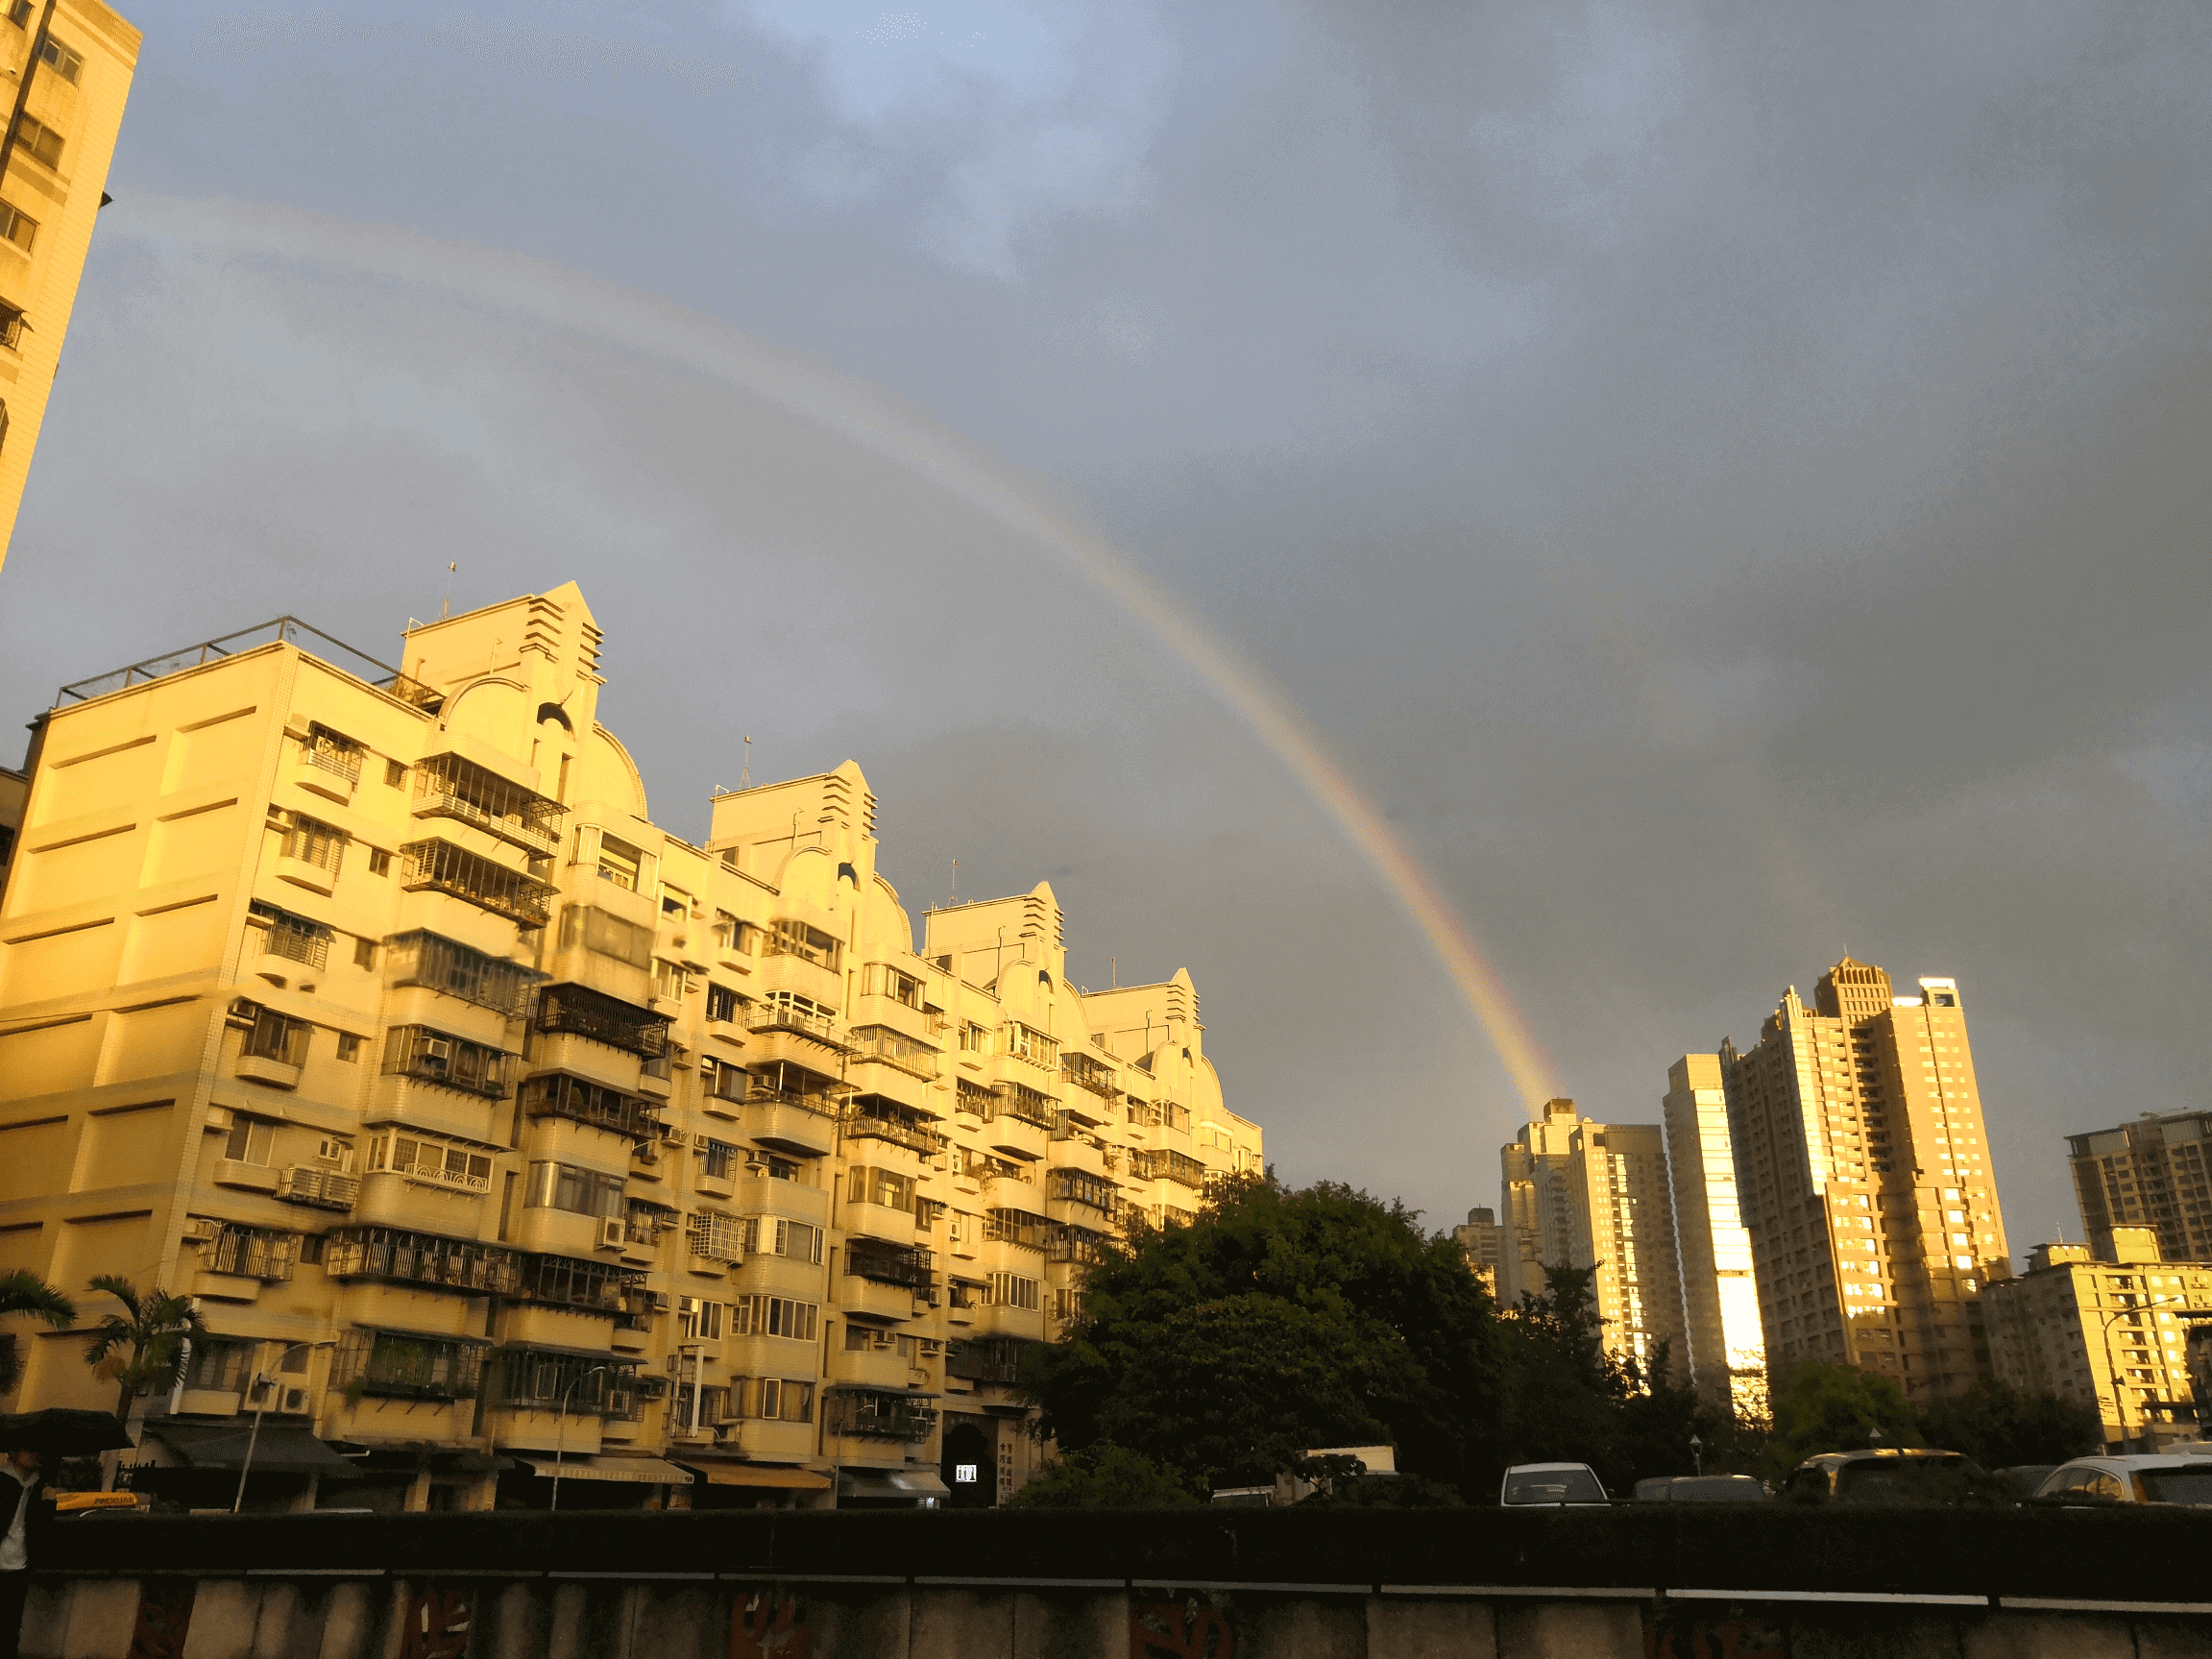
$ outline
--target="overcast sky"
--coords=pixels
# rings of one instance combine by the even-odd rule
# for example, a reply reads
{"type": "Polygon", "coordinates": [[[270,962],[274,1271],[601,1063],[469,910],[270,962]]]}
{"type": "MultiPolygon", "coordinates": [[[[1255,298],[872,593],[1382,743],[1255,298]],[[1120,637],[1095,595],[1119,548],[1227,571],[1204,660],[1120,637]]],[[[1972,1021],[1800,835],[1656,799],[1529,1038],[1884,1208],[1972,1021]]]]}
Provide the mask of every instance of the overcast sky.
{"type": "Polygon", "coordinates": [[[756,780],[861,762],[883,803],[884,867],[915,911],[933,902],[1055,884],[1083,984],[1193,973],[1231,1106],[1263,1124],[1279,1169],[1404,1196],[1441,1225],[1495,1198],[1519,1104],[1486,1041],[1391,895],[1195,672],[1089,580],[871,446],[796,415],[761,378],[795,376],[821,406],[882,407],[1007,467],[1152,575],[1285,690],[1447,892],[1592,1115],[1652,1121],[1672,1058],[1737,1038],[1842,953],[1962,983],[2014,1251],[2077,1225],[2059,1137],[2141,1112],[2206,1106],[2212,565],[2208,560],[2212,13],[2200,5],[1579,6],[1203,4],[660,4],[244,12],[136,1],[146,47],[0,599],[0,695],[27,720],[60,683],[289,610],[390,661],[408,617],[474,605],[578,579],[609,636],[602,715],[638,754],[661,822],[695,837],[750,733],[756,780]]]}

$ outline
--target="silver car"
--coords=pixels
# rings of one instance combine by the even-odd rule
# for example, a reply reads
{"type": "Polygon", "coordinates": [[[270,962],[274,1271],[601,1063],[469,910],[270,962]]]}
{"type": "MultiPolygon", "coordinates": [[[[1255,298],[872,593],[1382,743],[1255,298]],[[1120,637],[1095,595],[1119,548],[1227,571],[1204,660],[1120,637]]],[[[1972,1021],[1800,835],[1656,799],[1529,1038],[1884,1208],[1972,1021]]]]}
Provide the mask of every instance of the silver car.
{"type": "Polygon", "coordinates": [[[1594,1471],[1584,1463],[1537,1463],[1513,1466],[1506,1471],[1501,1486],[1500,1503],[1507,1506],[1604,1505],[1610,1500],[1594,1471]]]}

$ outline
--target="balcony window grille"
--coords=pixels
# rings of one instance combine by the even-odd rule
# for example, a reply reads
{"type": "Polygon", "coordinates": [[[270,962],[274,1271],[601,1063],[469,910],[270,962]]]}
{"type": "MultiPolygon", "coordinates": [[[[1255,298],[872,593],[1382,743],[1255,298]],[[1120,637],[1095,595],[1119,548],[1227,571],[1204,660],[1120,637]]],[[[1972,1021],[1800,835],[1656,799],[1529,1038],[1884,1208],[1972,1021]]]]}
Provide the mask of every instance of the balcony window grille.
{"type": "Polygon", "coordinates": [[[539,989],[535,1026],[541,1033],[563,1033],[579,1036],[646,1058],[657,1059],[668,1055],[670,1018],[582,986],[554,983],[539,989]]]}
{"type": "Polygon", "coordinates": [[[225,1224],[206,1254],[209,1272],[255,1279],[267,1282],[283,1282],[292,1279],[299,1251],[300,1235],[232,1224],[225,1224]]]}
{"type": "Polygon", "coordinates": [[[845,1132],[849,1139],[882,1139],[909,1149],[927,1157],[936,1153],[940,1138],[935,1132],[924,1127],[908,1109],[871,1097],[855,1103],[846,1117],[845,1132]]]}
{"type": "Polygon", "coordinates": [[[840,969],[842,945],[835,937],[796,919],[782,919],[774,922],[772,932],[763,939],[766,955],[795,956],[834,972],[840,969]]]}
{"type": "Polygon", "coordinates": [[[1040,1281],[1034,1279],[1005,1272],[995,1272],[990,1275],[990,1305],[1033,1311],[1041,1311],[1040,1281]]]}
{"type": "Polygon", "coordinates": [[[508,1093],[507,1069],[511,1057],[504,1052],[425,1026],[409,1025],[390,1029],[381,1071],[495,1099],[504,1099],[508,1093]]]}
{"type": "Polygon", "coordinates": [[[1022,1085],[1009,1084],[992,1093],[982,1114],[987,1119],[1015,1118],[1050,1132],[1060,1123],[1060,1109],[1051,1097],[1022,1085]]]}
{"type": "Polygon", "coordinates": [[[515,1251],[483,1242],[408,1230],[365,1226],[351,1226],[331,1230],[324,1243],[324,1266],[327,1276],[337,1280],[367,1279],[476,1295],[513,1296],[521,1292],[523,1256],[515,1251]]]}
{"type": "Polygon", "coordinates": [[[1079,1226],[1058,1224],[1050,1228],[1046,1238],[1047,1256],[1050,1261],[1088,1266],[1095,1265],[1106,1257],[1113,1246],[1109,1235],[1079,1226]]]}
{"type": "Polygon", "coordinates": [[[888,1026],[855,1027],[849,1035],[853,1047],[863,1055],[881,1060],[918,1078],[933,1080],[938,1076],[938,1055],[936,1050],[888,1026]]]}
{"type": "Polygon", "coordinates": [[[566,1073],[545,1073],[524,1080],[519,1092],[525,1113],[532,1118],[559,1117],[641,1140],[654,1138],[659,1131],[656,1103],[566,1073]]]}
{"type": "Polygon", "coordinates": [[[821,1264],[824,1258],[824,1232],[817,1226],[775,1216],[748,1216],[743,1219],[743,1246],[746,1254],[775,1256],[815,1265],[821,1264]]]}
{"type": "Polygon", "coordinates": [[[1087,1206],[1110,1216],[1118,1205],[1118,1186],[1110,1180],[1074,1168],[1057,1168],[1049,1172],[1047,1178],[1047,1194],[1050,1198],[1087,1206]]]}
{"type": "Polygon", "coordinates": [[[368,1169],[373,1172],[390,1171],[420,1182],[480,1194],[489,1189],[492,1164],[490,1156],[430,1136],[393,1134],[375,1136],[370,1140],[368,1169]]]}
{"type": "Polygon", "coordinates": [[[622,1178],[548,1160],[536,1160],[529,1164],[524,1207],[555,1209],[603,1219],[619,1218],[625,1214],[622,1178]]]}
{"type": "Polygon", "coordinates": [[[433,839],[407,843],[400,849],[403,863],[402,887],[407,890],[439,890],[529,930],[545,927],[550,918],[549,901],[558,890],[547,884],[450,842],[433,839]]]}
{"type": "Polygon", "coordinates": [[[554,1255],[539,1255],[523,1258],[517,1294],[536,1302],[594,1312],[620,1313],[632,1287],[643,1282],[643,1275],[604,1263],[554,1255]]]}
{"type": "Polygon", "coordinates": [[[250,1341],[230,1341],[202,1337],[193,1339],[184,1378],[185,1389],[245,1394],[256,1370],[258,1343],[250,1341]]]}
{"type": "Polygon", "coordinates": [[[519,1345],[496,1351],[490,1403],[509,1410],[556,1411],[571,1415],[632,1421],[642,1417],[645,1387],[635,1361],[519,1345]]]}
{"type": "Polygon", "coordinates": [[[992,1117],[995,1108],[995,1093],[989,1086],[959,1077],[956,1082],[955,1110],[986,1118],[992,1117]]]}
{"type": "Polygon", "coordinates": [[[1005,1052],[1047,1069],[1057,1068],[1058,1063],[1058,1042],[1046,1034],[1022,1022],[1009,1020],[1004,1027],[1006,1036],[1005,1052]]]}
{"type": "Polygon", "coordinates": [[[357,741],[320,724],[310,724],[306,735],[301,739],[302,759],[306,765],[329,773],[350,785],[358,783],[366,752],[365,746],[357,741]]]}
{"type": "Polygon", "coordinates": [[[891,1170],[860,1166],[847,1170],[847,1202],[874,1204],[888,1208],[910,1212],[913,1209],[915,1185],[913,1179],[891,1170]]]}
{"type": "Polygon", "coordinates": [[[690,1254],[693,1256],[734,1264],[743,1261],[743,1217],[717,1210],[706,1209],[693,1212],[685,1218],[690,1254]]]}
{"type": "Polygon", "coordinates": [[[1113,1067],[1081,1052],[1071,1051],[1062,1056],[1062,1074],[1076,1086],[1110,1101],[1118,1096],[1115,1071],[1113,1067]]]}
{"type": "Polygon", "coordinates": [[[448,753],[425,759],[415,769],[413,798],[417,817],[443,816],[466,822],[534,853],[548,856],[559,849],[567,808],[458,755],[448,753]]]}
{"type": "Polygon", "coordinates": [[[1168,1149],[1138,1150],[1132,1154],[1132,1169],[1144,1180],[1166,1180],[1198,1191],[1203,1191],[1206,1180],[1206,1169],[1200,1160],[1185,1154],[1168,1149]]]}
{"type": "Polygon", "coordinates": [[[264,1007],[253,1006],[253,1024],[243,1040],[242,1051],[245,1055],[295,1066],[303,1065],[305,1060],[310,1027],[308,1022],[284,1015],[264,1007]]]}
{"type": "Polygon", "coordinates": [[[344,851],[352,837],[346,831],[303,814],[291,814],[280,848],[282,857],[300,862],[321,870],[334,879],[341,873],[344,851]]]}
{"type": "Polygon", "coordinates": [[[1045,1236],[1050,1225],[1045,1218],[1027,1211],[1009,1208],[991,1208],[985,1212],[984,1237],[985,1241],[1008,1243],[1021,1248],[1042,1251],[1045,1246],[1045,1236]]]}
{"type": "Polygon", "coordinates": [[[355,1328],[342,1340],[332,1364],[331,1384],[353,1396],[431,1401],[472,1400],[478,1392],[485,1343],[469,1339],[400,1330],[355,1328]]]}
{"type": "Polygon", "coordinates": [[[936,1427],[937,1411],[906,1395],[879,1391],[834,1388],[825,1393],[823,1403],[823,1425],[829,1433],[917,1443],[926,1440],[936,1427]]]}
{"type": "Polygon", "coordinates": [[[674,1224],[676,1212],[672,1208],[648,1200],[627,1197],[624,1202],[625,1236],[627,1241],[658,1248],[663,1232],[674,1224]]]}
{"type": "Polygon", "coordinates": [[[969,1380],[1010,1385],[1018,1380],[1023,1344],[1009,1338],[948,1342],[945,1353],[946,1371],[948,1376],[969,1380]]]}
{"type": "Polygon", "coordinates": [[[738,1019],[741,1001],[738,993],[730,988],[710,984],[707,990],[706,1006],[708,1021],[715,1023],[734,1023],[738,1019]]]}
{"type": "Polygon", "coordinates": [[[739,1161],[739,1148],[734,1144],[712,1138],[705,1138],[697,1145],[702,1157],[701,1174],[707,1178],[719,1181],[729,1181],[735,1179],[739,1161]]]}
{"type": "Polygon", "coordinates": [[[640,849],[601,832],[596,866],[598,877],[624,890],[639,891],[644,855],[640,849]]]}
{"type": "Polygon", "coordinates": [[[530,988],[547,976],[533,969],[495,957],[426,930],[416,930],[387,939],[385,964],[388,983],[393,986],[421,986],[513,1018],[527,1011],[530,988]]]}
{"type": "Polygon", "coordinates": [[[933,1284],[933,1253],[916,1247],[900,1248],[855,1240],[846,1249],[845,1270],[848,1276],[861,1278],[874,1282],[897,1285],[918,1290],[928,1290],[933,1284]]]}
{"type": "Polygon", "coordinates": [[[817,1341],[819,1305],[766,1295],[746,1295],[739,1297],[734,1305],[733,1335],[773,1336],[807,1342],[817,1341]]]}

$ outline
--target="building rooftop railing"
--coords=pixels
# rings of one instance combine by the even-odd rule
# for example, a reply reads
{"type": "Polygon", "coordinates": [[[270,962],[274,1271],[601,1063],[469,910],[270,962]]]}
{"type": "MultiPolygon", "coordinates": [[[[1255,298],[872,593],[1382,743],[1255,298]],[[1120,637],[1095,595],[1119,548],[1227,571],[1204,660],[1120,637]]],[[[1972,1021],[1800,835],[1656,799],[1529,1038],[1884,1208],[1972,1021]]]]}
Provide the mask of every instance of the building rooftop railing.
{"type": "Polygon", "coordinates": [[[59,688],[53,706],[58,709],[73,702],[82,702],[234,656],[272,643],[290,643],[332,668],[426,712],[437,712],[444,695],[289,615],[179,649],[59,688]]]}

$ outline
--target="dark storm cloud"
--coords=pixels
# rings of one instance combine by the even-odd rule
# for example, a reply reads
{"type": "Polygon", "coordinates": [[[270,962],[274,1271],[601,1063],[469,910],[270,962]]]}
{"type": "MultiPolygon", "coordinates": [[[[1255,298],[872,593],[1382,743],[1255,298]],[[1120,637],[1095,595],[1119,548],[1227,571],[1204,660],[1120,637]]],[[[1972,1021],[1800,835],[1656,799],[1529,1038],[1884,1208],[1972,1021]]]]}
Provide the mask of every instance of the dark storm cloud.
{"type": "Polygon", "coordinates": [[[1902,976],[1955,972],[1965,986],[2016,1249],[2068,1218],[2059,1134],[2202,1100],[2207,743],[2207,15],[2198,7],[947,8],[913,15],[917,45],[799,10],[380,13],[374,37],[334,14],[150,12],[142,75],[5,589],[10,698],[281,608],[335,618],[373,651],[460,556],[475,600],[576,575],[610,627],[610,709],[678,829],[754,729],[758,776],[860,758],[886,802],[887,860],[916,909],[960,858],[962,892],[1023,889],[1047,870],[1074,912],[1079,979],[1195,972],[1228,1086],[1291,1174],[1340,1173],[1445,1213],[1491,1199],[1516,1107],[1411,929],[1187,671],[1062,573],[890,470],[693,373],[455,297],[229,236],[225,215],[316,213],[522,251],[817,354],[1039,472],[1288,687],[1491,947],[1571,1089],[1598,1113],[1649,1117],[1674,1055],[1737,1037],[1847,947],[1902,976]]]}

